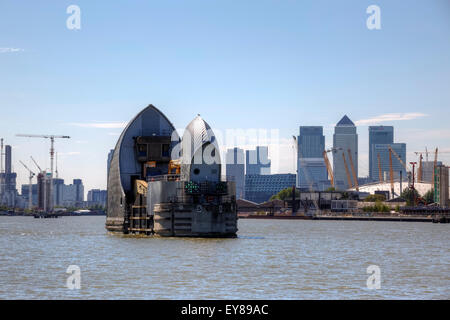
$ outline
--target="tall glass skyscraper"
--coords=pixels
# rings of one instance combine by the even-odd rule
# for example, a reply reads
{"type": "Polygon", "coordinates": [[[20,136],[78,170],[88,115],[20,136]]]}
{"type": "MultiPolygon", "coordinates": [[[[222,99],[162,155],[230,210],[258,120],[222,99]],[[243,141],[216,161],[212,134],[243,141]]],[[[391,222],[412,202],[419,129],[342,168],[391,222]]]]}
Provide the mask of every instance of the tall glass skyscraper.
{"type": "Polygon", "coordinates": [[[369,126],[369,174],[370,178],[374,181],[378,181],[378,176],[376,173],[378,169],[377,154],[374,158],[374,145],[379,144],[393,144],[394,140],[394,130],[393,126],[369,126]]]}
{"type": "Polygon", "coordinates": [[[300,134],[298,138],[298,163],[297,186],[300,188],[307,189],[322,190],[327,186],[328,176],[323,157],[323,152],[325,148],[325,138],[323,134],[323,126],[300,126],[300,134]]]}
{"type": "MultiPolygon", "coordinates": [[[[335,182],[335,186],[339,189],[346,189],[350,187],[348,183],[344,160],[342,154],[346,157],[347,169],[352,177],[352,170],[348,152],[350,150],[355,171],[356,179],[358,178],[358,139],[357,130],[355,125],[346,115],[336,124],[333,139],[333,170],[335,182]]],[[[352,186],[354,183],[352,178],[352,180],[352,186]]]]}

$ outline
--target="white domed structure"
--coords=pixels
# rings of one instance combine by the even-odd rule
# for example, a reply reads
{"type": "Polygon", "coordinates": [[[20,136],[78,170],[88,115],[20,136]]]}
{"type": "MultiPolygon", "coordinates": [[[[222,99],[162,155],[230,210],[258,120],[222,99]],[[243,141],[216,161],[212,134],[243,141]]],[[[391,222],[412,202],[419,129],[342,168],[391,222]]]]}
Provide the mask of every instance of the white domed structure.
{"type": "Polygon", "coordinates": [[[183,135],[182,142],[181,173],[181,180],[200,182],[201,181],[220,181],[221,170],[220,151],[217,141],[213,132],[209,125],[198,115],[194,120],[192,120],[186,128],[183,135]]]}

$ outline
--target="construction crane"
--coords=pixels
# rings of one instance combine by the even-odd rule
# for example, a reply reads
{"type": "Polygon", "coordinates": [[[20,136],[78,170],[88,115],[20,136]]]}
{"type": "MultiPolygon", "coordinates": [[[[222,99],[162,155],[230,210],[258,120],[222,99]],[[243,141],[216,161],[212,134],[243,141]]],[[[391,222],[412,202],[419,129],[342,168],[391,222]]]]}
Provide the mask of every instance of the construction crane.
{"type": "Polygon", "coordinates": [[[32,156],[30,156],[31,160],[33,161],[37,168],[38,168],[39,172],[43,172],[39,165],[38,164],[32,156]]]}
{"type": "MultiPolygon", "coordinates": [[[[417,181],[422,182],[423,180],[423,153],[425,153],[426,157],[426,161],[428,164],[428,157],[429,153],[427,148],[425,148],[425,151],[418,151],[414,152],[415,154],[419,156],[419,164],[417,176],[417,181]]],[[[432,179],[430,183],[434,184],[434,172],[437,165],[437,160],[438,148],[436,148],[435,153],[435,158],[433,168],[432,179]]],[[[450,153],[450,151],[439,151],[440,155],[442,153],[450,153]]]]}
{"type": "Polygon", "coordinates": [[[49,186],[47,182],[46,182],[47,177],[46,172],[42,170],[38,163],[36,161],[31,155],[30,157],[31,159],[39,171],[39,174],[37,178],[38,180],[38,185],[39,183],[39,179],[40,175],[42,180],[43,178],[43,184],[41,184],[41,185],[43,189],[43,196],[44,200],[43,201],[43,206],[42,208],[45,212],[47,209],[47,203],[46,198],[47,200],[47,193],[50,191],[48,190],[49,186]]]}
{"type": "MultiPolygon", "coordinates": [[[[67,139],[71,138],[69,136],[59,135],[44,135],[24,134],[17,134],[16,136],[20,137],[39,138],[50,139],[51,143],[50,154],[51,165],[50,174],[50,199],[53,199],[53,182],[52,184],[53,178],[53,170],[54,150],[54,140],[57,139],[67,139]]],[[[49,211],[52,212],[53,210],[53,201],[50,201],[50,206],[49,211]]]]}
{"type": "Polygon", "coordinates": [[[411,183],[411,176],[413,173],[407,166],[405,163],[397,153],[396,151],[389,146],[389,149],[392,153],[397,159],[403,167],[407,173],[408,177],[409,183],[411,183]]]}
{"type": "Polygon", "coordinates": [[[352,188],[353,186],[350,174],[347,163],[345,157],[345,152],[342,152],[343,162],[344,160],[344,165],[346,173],[348,184],[349,188],[352,188]]]}
{"type": "Polygon", "coordinates": [[[334,188],[335,188],[334,175],[329,159],[327,155],[328,152],[335,152],[338,150],[342,150],[342,148],[330,148],[332,149],[324,150],[323,152],[323,156],[324,160],[328,173],[328,174],[330,177],[331,186],[334,188]]]}
{"type": "Polygon", "coordinates": [[[56,164],[55,169],[56,179],[57,179],[59,178],[58,173],[58,154],[56,151],[55,160],[56,164]]]}
{"type": "MultiPolygon", "coordinates": [[[[423,154],[425,153],[427,157],[428,155],[431,152],[425,151],[415,151],[414,154],[418,155],[423,154]]],[[[438,152],[439,154],[446,153],[446,154],[450,153],[450,151],[440,151],[438,152]]],[[[428,161],[428,156],[426,159],[425,161],[428,161]]]]}
{"type": "Polygon", "coordinates": [[[423,180],[423,157],[422,153],[420,153],[419,160],[419,165],[418,169],[417,178],[418,182],[422,182],[423,180]]]}
{"type": "Polygon", "coordinates": [[[384,182],[383,178],[381,164],[380,155],[378,152],[377,156],[378,162],[379,176],[379,180],[380,182],[384,182]]]}
{"type": "Polygon", "coordinates": [[[334,177],[330,162],[327,155],[327,151],[324,150],[323,152],[323,156],[324,160],[328,173],[328,174],[330,177],[331,186],[334,188],[335,188],[334,177]]]}
{"type": "Polygon", "coordinates": [[[348,148],[348,154],[350,163],[353,176],[354,180],[354,185],[357,192],[359,192],[358,178],[356,172],[352,157],[350,148],[349,150],[348,148]]]}
{"type": "Polygon", "coordinates": [[[432,183],[432,189],[435,193],[434,187],[435,173],[437,165],[438,152],[438,148],[436,148],[435,151],[435,155],[433,167],[432,178],[431,185],[432,183]]]}
{"type": "Polygon", "coordinates": [[[32,208],[32,180],[33,178],[36,174],[27,167],[23,162],[19,160],[20,163],[24,166],[26,170],[28,170],[30,175],[29,176],[29,188],[28,203],[28,207],[31,212],[32,208]]]}
{"type": "MultiPolygon", "coordinates": [[[[413,197],[413,202],[416,207],[417,204],[417,200],[418,200],[416,195],[415,186],[415,165],[418,163],[414,162],[410,162],[410,163],[412,167],[412,182],[410,186],[410,190],[412,191],[413,197]]],[[[421,200],[423,199],[419,197],[420,201],[421,200]]]]}
{"type": "Polygon", "coordinates": [[[390,173],[390,177],[391,195],[393,199],[395,195],[394,192],[394,180],[393,173],[392,156],[392,151],[393,150],[389,149],[389,157],[390,173]]]}
{"type": "Polygon", "coordinates": [[[410,172],[411,170],[410,171],[405,163],[394,149],[391,149],[393,148],[389,146],[388,149],[389,147],[389,149],[394,155],[398,160],[403,167],[404,167],[407,172],[410,172]]]}

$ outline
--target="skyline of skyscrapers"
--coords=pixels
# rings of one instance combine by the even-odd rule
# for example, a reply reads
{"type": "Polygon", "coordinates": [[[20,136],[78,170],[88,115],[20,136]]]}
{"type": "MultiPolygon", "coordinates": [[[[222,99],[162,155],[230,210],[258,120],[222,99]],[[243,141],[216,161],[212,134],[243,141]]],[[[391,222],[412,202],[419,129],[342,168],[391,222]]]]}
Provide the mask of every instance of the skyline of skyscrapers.
{"type": "MultiPolygon", "coordinates": [[[[390,171],[389,148],[390,146],[406,164],[406,143],[394,143],[394,126],[369,126],[369,168],[368,177],[359,177],[359,169],[358,134],[356,124],[345,114],[336,124],[334,128],[332,155],[332,166],[336,188],[342,190],[349,187],[346,171],[350,172],[352,185],[353,183],[354,175],[364,183],[379,181],[379,175],[378,156],[380,164],[382,180],[386,181],[389,177],[390,171]],[[353,172],[347,150],[351,152],[355,175],[353,172]],[[346,158],[347,170],[346,170],[342,155],[346,158]]],[[[331,185],[323,157],[323,152],[326,148],[325,139],[322,126],[299,126],[297,162],[298,168],[296,176],[296,186],[301,189],[325,190],[331,185]]],[[[226,151],[226,174],[236,182],[236,194],[238,199],[246,199],[246,175],[271,175],[271,161],[269,157],[268,146],[257,146],[252,151],[237,147],[226,151]]],[[[54,201],[55,205],[80,202],[84,201],[84,188],[81,179],[73,179],[73,185],[64,186],[64,179],[53,179],[54,201]],[[67,195],[73,193],[73,197],[67,195]]],[[[5,179],[8,172],[12,171],[12,148],[8,144],[4,149],[5,166],[2,174],[3,182],[1,186],[4,190],[9,182],[5,179]]],[[[396,156],[392,156],[393,171],[395,181],[399,178],[401,171],[404,181],[408,178],[405,169],[396,156]]],[[[424,160],[422,168],[422,180],[428,182],[431,178],[433,162],[427,163],[424,160]]],[[[28,194],[28,185],[22,185],[22,195],[16,195],[27,200],[28,194]]],[[[33,203],[37,202],[38,196],[37,183],[32,188],[33,203]]],[[[113,150],[109,150],[107,161],[107,173],[108,175],[113,150]]]]}

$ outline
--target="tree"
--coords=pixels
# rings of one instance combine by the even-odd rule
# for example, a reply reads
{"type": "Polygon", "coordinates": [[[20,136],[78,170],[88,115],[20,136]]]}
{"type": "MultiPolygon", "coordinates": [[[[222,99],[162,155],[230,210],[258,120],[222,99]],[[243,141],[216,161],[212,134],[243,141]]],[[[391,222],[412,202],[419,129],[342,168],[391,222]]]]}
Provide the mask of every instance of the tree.
{"type": "MultiPolygon", "coordinates": [[[[270,199],[270,201],[275,200],[291,200],[292,198],[292,187],[290,187],[285,189],[284,189],[279,192],[275,195],[273,195],[270,199]]],[[[296,191],[296,197],[297,199],[300,195],[300,193],[297,189],[296,191]]]]}
{"type": "Polygon", "coordinates": [[[384,194],[375,194],[367,196],[364,200],[365,202],[369,202],[384,201],[386,200],[386,198],[384,194]]]}
{"type": "Polygon", "coordinates": [[[434,191],[435,190],[431,189],[429,191],[425,193],[424,197],[423,197],[427,204],[434,203],[434,191]]]}
{"type": "Polygon", "coordinates": [[[366,212],[389,212],[390,210],[390,209],[387,205],[382,202],[378,200],[377,200],[374,205],[363,207],[363,211],[366,212]]]}
{"type": "Polygon", "coordinates": [[[421,196],[420,195],[414,188],[414,192],[412,189],[408,188],[405,188],[401,194],[401,198],[405,199],[407,204],[407,206],[413,206],[415,205],[414,200],[414,198],[417,199],[421,196]]]}

